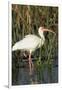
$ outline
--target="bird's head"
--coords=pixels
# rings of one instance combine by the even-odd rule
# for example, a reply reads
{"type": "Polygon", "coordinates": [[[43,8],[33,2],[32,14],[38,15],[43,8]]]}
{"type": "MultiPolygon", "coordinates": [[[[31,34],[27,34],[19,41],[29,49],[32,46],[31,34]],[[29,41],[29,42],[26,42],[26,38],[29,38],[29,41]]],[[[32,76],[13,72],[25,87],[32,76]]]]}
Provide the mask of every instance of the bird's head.
{"type": "Polygon", "coordinates": [[[57,34],[53,31],[49,29],[45,29],[44,27],[39,27],[39,32],[38,30],[39,34],[45,32],[50,32],[56,35],[57,34]]]}

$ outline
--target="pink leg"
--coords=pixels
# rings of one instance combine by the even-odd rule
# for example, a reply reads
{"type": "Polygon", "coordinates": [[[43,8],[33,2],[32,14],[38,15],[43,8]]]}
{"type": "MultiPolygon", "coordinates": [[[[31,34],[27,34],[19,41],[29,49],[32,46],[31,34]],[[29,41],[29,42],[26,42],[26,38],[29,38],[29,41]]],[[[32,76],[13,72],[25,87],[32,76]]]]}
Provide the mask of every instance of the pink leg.
{"type": "Polygon", "coordinates": [[[31,52],[29,55],[29,63],[30,75],[32,74],[32,63],[31,56],[31,52]]]}

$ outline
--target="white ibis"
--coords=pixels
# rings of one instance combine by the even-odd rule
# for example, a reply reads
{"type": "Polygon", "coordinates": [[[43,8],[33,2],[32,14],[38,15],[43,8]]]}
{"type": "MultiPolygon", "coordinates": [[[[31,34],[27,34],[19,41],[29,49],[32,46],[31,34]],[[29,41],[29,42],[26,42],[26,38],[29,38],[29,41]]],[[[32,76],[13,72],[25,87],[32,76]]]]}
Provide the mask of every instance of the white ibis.
{"type": "Polygon", "coordinates": [[[38,32],[40,36],[39,37],[35,35],[31,34],[27,35],[21,40],[15,43],[15,44],[12,49],[13,51],[20,50],[25,50],[29,52],[29,62],[30,74],[32,70],[32,65],[33,65],[31,57],[32,52],[33,52],[38,48],[39,48],[44,44],[45,40],[44,33],[42,32],[47,31],[54,33],[54,34],[56,33],[51,30],[47,29],[46,29],[42,27],[40,27],[38,31],[38,32]]]}

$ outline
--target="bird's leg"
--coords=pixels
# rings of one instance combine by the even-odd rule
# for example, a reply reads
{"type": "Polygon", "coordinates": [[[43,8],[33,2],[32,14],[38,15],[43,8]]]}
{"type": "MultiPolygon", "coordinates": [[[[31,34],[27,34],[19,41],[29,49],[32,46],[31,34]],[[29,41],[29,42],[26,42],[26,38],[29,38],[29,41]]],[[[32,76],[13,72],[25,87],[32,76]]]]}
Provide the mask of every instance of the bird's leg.
{"type": "Polygon", "coordinates": [[[30,75],[32,74],[32,64],[31,53],[29,55],[29,63],[30,75]]]}
{"type": "Polygon", "coordinates": [[[24,53],[22,54],[26,57],[28,56],[24,53]]]}

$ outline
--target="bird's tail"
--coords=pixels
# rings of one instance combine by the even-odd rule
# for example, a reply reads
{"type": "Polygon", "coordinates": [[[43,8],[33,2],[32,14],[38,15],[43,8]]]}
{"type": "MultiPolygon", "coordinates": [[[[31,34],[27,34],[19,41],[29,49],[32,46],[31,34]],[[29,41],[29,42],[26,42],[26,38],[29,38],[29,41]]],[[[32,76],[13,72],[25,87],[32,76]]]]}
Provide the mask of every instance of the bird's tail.
{"type": "Polygon", "coordinates": [[[18,50],[23,49],[23,47],[20,42],[19,42],[15,43],[16,44],[12,47],[12,51],[14,51],[18,50]]]}
{"type": "Polygon", "coordinates": [[[15,44],[12,48],[12,51],[16,51],[17,49],[15,44]]]}
{"type": "Polygon", "coordinates": [[[17,43],[12,47],[12,51],[15,51],[19,49],[18,43],[17,43]]]}

